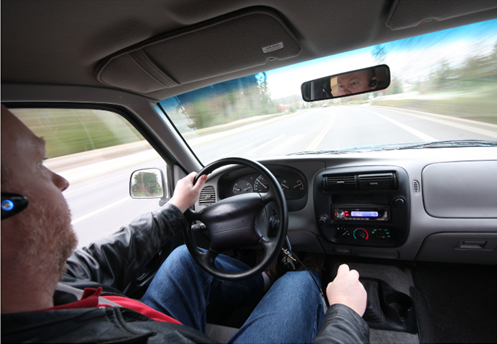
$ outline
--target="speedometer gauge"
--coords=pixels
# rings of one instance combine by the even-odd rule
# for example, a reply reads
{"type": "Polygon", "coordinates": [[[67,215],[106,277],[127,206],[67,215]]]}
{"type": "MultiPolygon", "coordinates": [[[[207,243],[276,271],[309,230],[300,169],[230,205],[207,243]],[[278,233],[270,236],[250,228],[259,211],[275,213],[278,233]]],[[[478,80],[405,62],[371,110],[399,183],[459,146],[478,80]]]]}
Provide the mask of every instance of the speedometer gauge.
{"type": "Polygon", "coordinates": [[[244,180],[239,180],[233,185],[232,190],[232,195],[236,195],[251,192],[253,192],[253,190],[252,186],[248,181],[244,180]]]}
{"type": "Polygon", "coordinates": [[[254,184],[254,191],[257,192],[268,192],[269,190],[269,183],[266,178],[261,175],[259,175],[255,181],[254,184]]]}

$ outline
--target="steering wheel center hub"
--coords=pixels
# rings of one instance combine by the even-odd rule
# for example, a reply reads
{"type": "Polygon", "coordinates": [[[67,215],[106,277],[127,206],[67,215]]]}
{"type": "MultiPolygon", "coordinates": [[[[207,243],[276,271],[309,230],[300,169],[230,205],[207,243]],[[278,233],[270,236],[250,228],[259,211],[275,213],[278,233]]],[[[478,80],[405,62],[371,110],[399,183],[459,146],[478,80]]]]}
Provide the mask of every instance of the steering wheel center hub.
{"type": "Polygon", "coordinates": [[[232,248],[237,248],[245,246],[256,246],[264,233],[263,222],[258,220],[264,211],[265,206],[260,195],[256,193],[252,193],[226,199],[205,209],[199,216],[199,220],[205,224],[209,231],[211,242],[210,247],[216,251],[221,251],[232,248]]]}
{"type": "Polygon", "coordinates": [[[194,260],[205,270],[215,277],[226,280],[240,280],[253,277],[266,269],[277,257],[285,240],[288,227],[288,210],[285,198],[278,181],[270,171],[258,162],[242,158],[226,158],[214,162],[207,166],[198,173],[195,182],[201,175],[210,173],[216,169],[225,165],[235,164],[249,166],[266,177],[270,185],[269,192],[263,194],[253,193],[230,197],[196,212],[189,210],[185,214],[189,223],[189,225],[185,233],[185,242],[194,260]],[[218,254],[225,250],[242,247],[261,247],[265,254],[263,260],[256,266],[246,271],[231,273],[221,270],[215,265],[215,260],[218,254]],[[196,247],[191,227],[194,220],[204,223],[210,234],[210,246],[207,252],[196,247]],[[279,221],[270,218],[265,210],[268,204],[274,202],[279,215],[279,221]],[[271,222],[276,231],[276,236],[271,238],[266,235],[271,222]]]}

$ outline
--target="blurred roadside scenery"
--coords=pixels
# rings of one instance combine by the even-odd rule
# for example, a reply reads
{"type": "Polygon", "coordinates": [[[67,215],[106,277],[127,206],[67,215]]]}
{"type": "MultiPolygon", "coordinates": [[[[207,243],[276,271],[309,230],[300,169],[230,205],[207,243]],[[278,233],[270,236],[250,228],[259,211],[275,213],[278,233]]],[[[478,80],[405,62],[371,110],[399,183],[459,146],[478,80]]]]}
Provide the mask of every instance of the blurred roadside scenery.
{"type": "Polygon", "coordinates": [[[84,109],[31,109],[10,109],[15,115],[39,137],[43,138],[46,143],[47,158],[52,158],[121,145],[137,142],[144,140],[142,136],[134,127],[121,117],[109,111],[84,109]]]}
{"type": "MultiPolygon", "coordinates": [[[[421,79],[411,80],[392,70],[392,84],[381,97],[381,91],[371,100],[371,104],[390,106],[470,119],[497,124],[497,99],[495,95],[497,91],[497,40],[496,23],[493,21],[485,26],[484,32],[476,31],[471,35],[471,28],[469,28],[463,44],[454,44],[451,36],[440,33],[430,34],[438,46],[433,46],[427,51],[435,59],[428,75],[421,79]],[[440,58],[437,52],[446,46],[453,46],[452,56],[444,56],[440,58]],[[442,43],[447,39],[447,44],[442,43]]],[[[377,63],[388,63],[388,54],[389,44],[374,47],[373,54],[377,63]]],[[[419,37],[403,40],[408,47],[411,40],[415,47],[419,41],[419,37]]],[[[482,24],[472,24],[477,28],[482,28],[482,24]]],[[[457,31],[462,28],[452,30],[457,31]]]]}

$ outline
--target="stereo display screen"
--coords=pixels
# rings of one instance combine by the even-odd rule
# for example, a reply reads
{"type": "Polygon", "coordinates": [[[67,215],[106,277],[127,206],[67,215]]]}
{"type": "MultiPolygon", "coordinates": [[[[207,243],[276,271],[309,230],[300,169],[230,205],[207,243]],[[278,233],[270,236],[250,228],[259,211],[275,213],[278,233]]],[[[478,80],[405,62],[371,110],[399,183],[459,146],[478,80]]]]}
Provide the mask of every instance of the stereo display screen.
{"type": "Polygon", "coordinates": [[[351,216],[354,217],[378,217],[379,215],[380,214],[376,211],[351,211],[351,216]]]}

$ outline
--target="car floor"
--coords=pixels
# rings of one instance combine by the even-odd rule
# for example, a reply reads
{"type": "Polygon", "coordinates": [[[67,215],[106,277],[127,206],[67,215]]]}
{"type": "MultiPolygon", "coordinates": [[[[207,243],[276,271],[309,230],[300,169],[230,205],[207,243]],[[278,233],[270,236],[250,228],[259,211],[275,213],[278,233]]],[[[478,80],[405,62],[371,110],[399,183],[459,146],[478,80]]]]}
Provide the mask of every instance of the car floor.
{"type": "Polygon", "coordinates": [[[455,343],[493,343],[497,342],[497,283],[497,266],[464,264],[449,264],[417,263],[412,271],[416,288],[413,296],[417,309],[421,341],[426,342],[455,343]]]}

